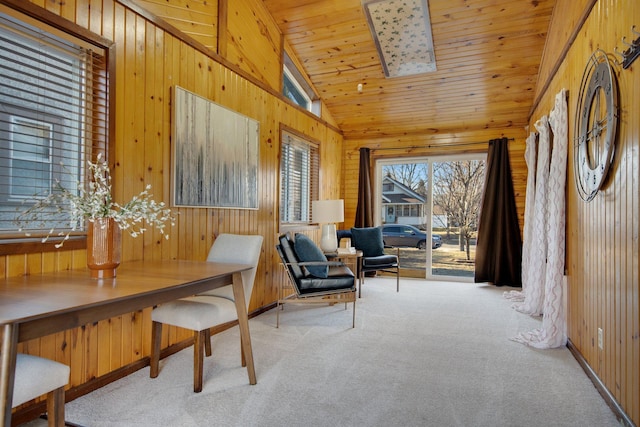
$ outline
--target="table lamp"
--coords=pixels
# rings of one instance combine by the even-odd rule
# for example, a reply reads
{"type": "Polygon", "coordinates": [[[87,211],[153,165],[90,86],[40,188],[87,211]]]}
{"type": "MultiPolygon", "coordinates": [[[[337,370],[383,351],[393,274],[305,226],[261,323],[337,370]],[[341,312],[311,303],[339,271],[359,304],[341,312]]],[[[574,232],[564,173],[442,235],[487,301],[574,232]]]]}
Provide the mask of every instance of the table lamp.
{"type": "Polygon", "coordinates": [[[320,243],[320,248],[325,252],[337,252],[337,240],[335,223],[340,223],[344,221],[344,201],[340,199],[338,200],[324,200],[312,201],[312,211],[313,221],[322,225],[322,233],[320,243]]]}

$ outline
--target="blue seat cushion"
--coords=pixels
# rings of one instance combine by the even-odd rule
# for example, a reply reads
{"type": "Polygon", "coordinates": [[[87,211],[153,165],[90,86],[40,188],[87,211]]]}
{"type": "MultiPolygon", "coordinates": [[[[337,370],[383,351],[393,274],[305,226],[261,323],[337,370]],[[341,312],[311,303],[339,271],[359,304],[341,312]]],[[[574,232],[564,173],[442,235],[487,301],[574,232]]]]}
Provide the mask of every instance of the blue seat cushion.
{"type": "Polygon", "coordinates": [[[396,255],[380,255],[382,256],[369,257],[363,258],[362,262],[363,262],[362,266],[364,270],[371,269],[379,269],[395,267],[398,265],[398,259],[396,255]]]}
{"type": "Polygon", "coordinates": [[[348,267],[344,266],[333,266],[329,268],[328,277],[323,280],[310,276],[301,279],[298,284],[301,295],[314,294],[314,293],[331,291],[349,289],[355,290],[355,282],[354,275],[348,267]]]}
{"type": "MultiPolygon", "coordinates": [[[[321,250],[310,238],[303,234],[297,233],[295,234],[294,249],[300,262],[327,262],[327,258],[321,250]]],[[[311,275],[320,278],[328,278],[328,265],[320,266],[312,266],[310,265],[305,267],[311,275]]]]}
{"type": "Polygon", "coordinates": [[[353,246],[362,251],[364,257],[374,257],[384,255],[384,246],[381,227],[367,227],[365,228],[351,228],[352,242],[353,246]]]}

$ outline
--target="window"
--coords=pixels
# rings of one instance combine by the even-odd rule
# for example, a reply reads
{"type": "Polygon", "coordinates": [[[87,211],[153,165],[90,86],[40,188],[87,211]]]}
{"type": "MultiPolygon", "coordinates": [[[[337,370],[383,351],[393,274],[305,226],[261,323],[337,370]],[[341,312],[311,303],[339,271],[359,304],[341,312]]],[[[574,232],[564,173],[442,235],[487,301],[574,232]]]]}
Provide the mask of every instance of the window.
{"type": "Polygon", "coordinates": [[[296,104],[309,111],[311,107],[311,100],[307,94],[303,91],[299,84],[295,79],[292,74],[290,70],[285,66],[283,76],[283,92],[285,96],[291,100],[296,104]]]}
{"type": "Polygon", "coordinates": [[[311,220],[311,201],[317,199],[318,191],[319,157],[317,145],[289,132],[283,131],[281,141],[280,182],[280,224],[309,224],[311,220]]]}
{"type": "MultiPolygon", "coordinates": [[[[108,90],[105,55],[102,49],[66,34],[12,11],[3,9],[0,13],[0,233],[6,235],[17,232],[14,218],[36,199],[55,191],[59,185],[71,191],[79,191],[84,184],[84,160],[105,151],[107,143],[107,122],[108,90]]],[[[44,214],[42,223],[31,231],[47,230],[53,227],[68,228],[67,215],[56,210],[44,214]]]]}
{"type": "Polygon", "coordinates": [[[289,55],[285,51],[284,55],[283,74],[283,95],[289,99],[297,105],[311,112],[319,117],[320,115],[320,102],[313,89],[296,66],[289,55]]]}

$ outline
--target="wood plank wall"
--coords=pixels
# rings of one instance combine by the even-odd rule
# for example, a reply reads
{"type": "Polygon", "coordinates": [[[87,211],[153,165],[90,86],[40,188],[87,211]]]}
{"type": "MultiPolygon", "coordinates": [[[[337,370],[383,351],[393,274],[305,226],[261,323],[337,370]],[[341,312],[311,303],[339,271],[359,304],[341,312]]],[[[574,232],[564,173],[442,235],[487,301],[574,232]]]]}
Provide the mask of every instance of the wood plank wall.
{"type": "Polygon", "coordinates": [[[196,40],[213,51],[217,51],[218,41],[218,6],[216,1],[173,0],[160,2],[155,0],[134,0],[140,6],[154,13],[158,17],[168,22],[182,32],[196,40]]]}
{"type": "MultiPolygon", "coordinates": [[[[635,425],[640,425],[640,301],[638,237],[640,222],[639,178],[640,164],[640,61],[625,70],[614,62],[613,68],[618,80],[620,112],[620,119],[615,157],[603,190],[589,203],[583,202],[576,192],[573,175],[573,145],[569,144],[569,164],[567,180],[567,255],[568,293],[568,336],[572,344],[635,425]],[[598,348],[597,328],[602,328],[604,337],[603,349],[598,348]]],[[[632,26],[640,26],[640,3],[636,0],[558,0],[554,15],[538,84],[540,100],[531,118],[531,124],[551,110],[555,94],[565,87],[569,92],[569,139],[573,141],[576,107],[581,79],[589,57],[597,47],[604,50],[612,61],[617,59],[613,49],[624,50],[621,38],[626,36],[628,43],[637,38],[631,31],[632,26]]]]}
{"type": "MultiPolygon", "coordinates": [[[[155,198],[169,203],[171,112],[171,88],[177,85],[260,121],[259,210],[179,208],[176,226],[171,230],[169,241],[152,231],[136,239],[123,235],[123,260],[143,259],[187,259],[204,260],[215,237],[220,233],[259,234],[264,236],[263,248],[249,309],[253,311],[269,306],[276,300],[276,281],[283,279],[275,247],[279,226],[279,128],[284,125],[320,142],[321,198],[339,197],[342,178],[342,136],[336,128],[294,106],[280,95],[281,70],[280,59],[283,44],[279,31],[258,0],[245,1],[243,7],[232,8],[221,0],[230,12],[225,18],[227,47],[223,50],[232,52],[229,60],[208,49],[219,43],[216,31],[219,21],[211,21],[209,14],[217,16],[217,2],[187,1],[78,0],[67,2],[32,0],[34,4],[115,42],[116,67],[115,84],[116,105],[114,196],[117,201],[128,200],[150,182],[155,198]],[[163,24],[160,15],[172,18],[174,28],[181,20],[195,38],[186,39],[163,24]],[[263,52],[256,60],[255,52],[263,52]]],[[[47,357],[71,365],[70,395],[79,394],[80,387],[123,367],[138,363],[150,354],[150,310],[147,309],[21,344],[21,351],[47,357]]],[[[10,276],[86,266],[85,250],[61,251],[0,256],[0,267],[6,276],[10,276]]],[[[178,343],[190,337],[190,333],[176,328],[164,328],[163,347],[178,343]]],[[[318,229],[306,230],[311,237],[319,239],[318,229]]]]}

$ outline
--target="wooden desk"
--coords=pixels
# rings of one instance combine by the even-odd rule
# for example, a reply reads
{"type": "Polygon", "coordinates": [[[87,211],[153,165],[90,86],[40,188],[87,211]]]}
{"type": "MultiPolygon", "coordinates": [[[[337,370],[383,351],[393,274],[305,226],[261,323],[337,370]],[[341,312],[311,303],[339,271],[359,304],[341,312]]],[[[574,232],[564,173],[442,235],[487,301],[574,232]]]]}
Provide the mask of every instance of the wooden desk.
{"type": "Polygon", "coordinates": [[[189,261],[147,261],[125,262],[117,269],[117,278],[105,279],[91,279],[88,269],[75,270],[0,279],[0,324],[3,332],[0,359],[0,419],[5,427],[11,427],[11,404],[13,395],[14,377],[18,343],[101,320],[113,317],[227,285],[232,283],[238,318],[242,346],[246,361],[250,384],[256,384],[246,305],[244,295],[241,272],[251,268],[247,265],[189,261]]]}

